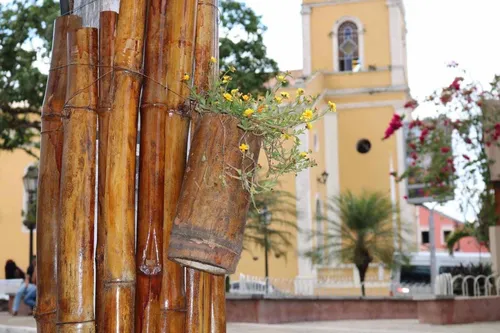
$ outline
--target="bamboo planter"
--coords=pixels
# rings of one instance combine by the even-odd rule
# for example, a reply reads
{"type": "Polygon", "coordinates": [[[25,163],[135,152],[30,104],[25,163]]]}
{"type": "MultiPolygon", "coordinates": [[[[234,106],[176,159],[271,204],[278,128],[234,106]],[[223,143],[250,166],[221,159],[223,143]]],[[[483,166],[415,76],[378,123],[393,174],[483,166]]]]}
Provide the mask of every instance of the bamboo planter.
{"type": "Polygon", "coordinates": [[[254,169],[257,162],[261,144],[260,139],[238,128],[239,120],[229,115],[208,113],[201,118],[194,134],[176,215],[170,241],[169,255],[171,259],[184,265],[219,275],[234,273],[241,254],[246,217],[250,202],[250,194],[243,187],[240,179],[236,178],[232,167],[242,170],[254,169]],[[238,148],[243,143],[247,143],[249,149],[245,158],[238,148]]]}

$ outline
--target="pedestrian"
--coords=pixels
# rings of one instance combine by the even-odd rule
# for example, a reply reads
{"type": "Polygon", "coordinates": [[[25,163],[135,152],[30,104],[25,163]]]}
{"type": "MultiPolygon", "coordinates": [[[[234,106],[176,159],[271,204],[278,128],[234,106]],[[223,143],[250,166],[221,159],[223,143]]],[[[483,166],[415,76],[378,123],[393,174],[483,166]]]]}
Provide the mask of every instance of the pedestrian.
{"type": "Polygon", "coordinates": [[[8,279],[25,279],[25,274],[17,265],[13,260],[10,259],[6,261],[5,267],[5,278],[8,279]]]}
{"type": "MultiPolygon", "coordinates": [[[[34,283],[36,278],[35,274],[36,264],[36,256],[34,256],[32,261],[30,265],[27,270],[27,274],[26,275],[25,280],[17,292],[14,301],[12,311],[12,316],[17,316],[22,299],[26,297],[29,293],[33,293],[33,289],[36,294],[36,287],[34,283]]],[[[33,295],[30,296],[33,297],[33,295]]]]}

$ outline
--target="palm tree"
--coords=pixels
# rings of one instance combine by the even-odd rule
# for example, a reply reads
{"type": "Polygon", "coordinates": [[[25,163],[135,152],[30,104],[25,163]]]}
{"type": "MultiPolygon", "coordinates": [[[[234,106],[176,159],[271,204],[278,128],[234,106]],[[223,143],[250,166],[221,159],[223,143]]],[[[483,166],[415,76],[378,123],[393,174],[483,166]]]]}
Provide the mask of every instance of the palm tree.
{"type": "Polygon", "coordinates": [[[327,208],[336,219],[321,217],[326,223],[324,230],[317,230],[311,233],[311,237],[318,239],[322,238],[324,242],[319,242],[316,248],[305,253],[306,256],[312,259],[314,263],[321,262],[326,262],[336,259],[342,262],[353,263],[358,270],[361,283],[361,295],[366,296],[364,283],[369,264],[375,261],[383,263],[390,267],[394,264],[395,253],[394,236],[398,245],[403,241],[399,231],[395,234],[392,220],[396,212],[391,202],[384,193],[376,192],[370,192],[364,191],[358,196],[349,191],[329,200],[327,208]]]}
{"type": "Polygon", "coordinates": [[[293,232],[298,230],[296,222],[297,211],[295,205],[295,196],[288,192],[277,190],[258,194],[254,196],[254,202],[250,207],[247,217],[247,222],[244,237],[243,249],[250,252],[253,245],[265,250],[266,246],[269,252],[277,257],[286,257],[287,252],[294,246],[291,240],[295,238],[293,232]],[[263,216],[264,209],[270,212],[268,222],[263,216]]]}

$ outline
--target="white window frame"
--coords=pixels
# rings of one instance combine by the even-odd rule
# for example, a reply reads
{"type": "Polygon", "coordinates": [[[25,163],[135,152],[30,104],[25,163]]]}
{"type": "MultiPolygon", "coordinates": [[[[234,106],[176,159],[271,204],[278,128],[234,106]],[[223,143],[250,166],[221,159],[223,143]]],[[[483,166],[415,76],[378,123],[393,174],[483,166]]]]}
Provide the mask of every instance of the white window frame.
{"type": "MultiPolygon", "coordinates": [[[[333,66],[334,72],[340,72],[339,68],[338,55],[339,48],[338,41],[338,30],[341,25],[346,22],[349,21],[353,22],[357,27],[358,39],[358,44],[359,61],[360,67],[359,71],[363,71],[365,69],[364,56],[364,26],[359,18],[351,16],[343,16],[336,21],[332,29],[333,49],[333,66]]],[[[352,73],[347,71],[346,73],[352,73]]]]}

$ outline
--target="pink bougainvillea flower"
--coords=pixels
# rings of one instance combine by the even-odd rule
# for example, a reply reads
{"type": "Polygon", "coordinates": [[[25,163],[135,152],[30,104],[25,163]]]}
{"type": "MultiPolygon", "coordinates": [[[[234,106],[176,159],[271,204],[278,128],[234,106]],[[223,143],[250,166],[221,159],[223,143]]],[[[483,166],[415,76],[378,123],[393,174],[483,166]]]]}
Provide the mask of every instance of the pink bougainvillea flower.
{"type": "Polygon", "coordinates": [[[412,143],[409,143],[409,147],[414,150],[418,149],[417,148],[416,144],[412,143]]]}
{"type": "Polygon", "coordinates": [[[449,88],[457,91],[460,90],[460,85],[463,80],[463,78],[461,77],[456,77],[452,83],[450,84],[449,88]]]}
{"type": "Polygon", "coordinates": [[[472,143],[472,140],[470,138],[466,137],[464,140],[465,143],[470,144],[472,143]]]}
{"type": "Polygon", "coordinates": [[[416,100],[412,99],[413,100],[408,101],[404,104],[404,108],[407,108],[414,109],[418,106],[418,102],[416,100]]]}
{"type": "Polygon", "coordinates": [[[441,151],[442,153],[446,153],[450,152],[450,147],[441,147],[441,151]]]}
{"type": "Polygon", "coordinates": [[[408,200],[408,196],[407,197],[406,195],[402,197],[406,200],[408,200]]]}
{"type": "Polygon", "coordinates": [[[390,122],[388,127],[385,132],[384,136],[382,140],[388,139],[390,137],[399,129],[403,126],[402,120],[404,118],[397,114],[394,114],[390,122]]]}

